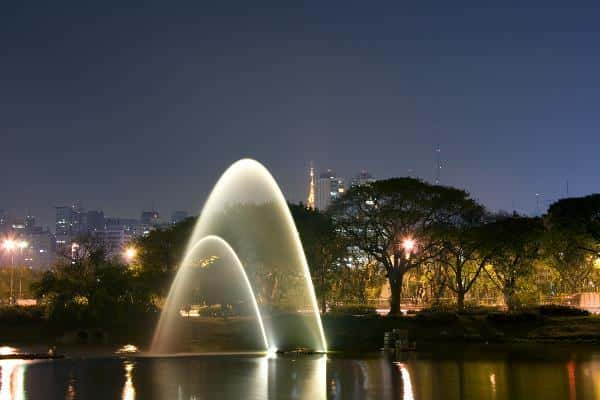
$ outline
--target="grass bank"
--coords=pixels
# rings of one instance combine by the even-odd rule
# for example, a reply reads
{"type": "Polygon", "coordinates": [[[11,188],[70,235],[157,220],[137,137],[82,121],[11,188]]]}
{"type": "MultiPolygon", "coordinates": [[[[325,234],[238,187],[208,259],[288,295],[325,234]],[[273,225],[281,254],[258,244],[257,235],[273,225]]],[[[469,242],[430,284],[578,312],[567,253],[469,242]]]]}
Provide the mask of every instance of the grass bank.
{"type": "MultiPolygon", "coordinates": [[[[538,308],[511,313],[483,310],[459,313],[449,310],[431,310],[408,316],[392,317],[347,312],[326,314],[322,318],[329,349],[340,351],[373,351],[382,347],[384,333],[393,329],[406,330],[411,340],[416,341],[418,345],[457,343],[600,343],[600,316],[586,315],[578,310],[559,308],[538,308]]],[[[134,343],[143,347],[148,344],[155,326],[157,315],[150,315],[132,318],[127,325],[86,326],[82,325],[63,326],[47,320],[43,308],[1,307],[0,312],[0,343],[27,343],[46,344],[55,343],[69,336],[80,343],[107,342],[112,344],[134,343]],[[84,330],[89,337],[72,337],[84,330]],[[102,337],[93,337],[100,332],[102,337]]],[[[202,318],[192,324],[197,337],[206,337],[211,349],[225,347],[237,336],[236,343],[244,336],[256,329],[254,319],[230,317],[226,320],[219,318],[202,318]]]]}
{"type": "Polygon", "coordinates": [[[600,343],[600,316],[590,315],[567,309],[538,308],[514,313],[486,311],[459,313],[451,311],[426,311],[413,315],[398,317],[383,317],[375,315],[327,315],[322,318],[330,349],[335,350],[356,350],[360,351],[373,350],[381,348],[384,333],[393,329],[406,330],[410,338],[418,344],[439,343],[544,343],[548,342],[563,343],[600,343]]]}

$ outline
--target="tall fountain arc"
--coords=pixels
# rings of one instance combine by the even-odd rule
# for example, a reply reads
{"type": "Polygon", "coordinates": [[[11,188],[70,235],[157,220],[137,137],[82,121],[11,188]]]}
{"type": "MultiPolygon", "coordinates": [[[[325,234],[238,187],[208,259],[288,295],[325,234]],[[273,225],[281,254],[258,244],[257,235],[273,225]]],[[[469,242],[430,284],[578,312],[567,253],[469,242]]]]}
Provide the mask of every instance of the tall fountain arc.
{"type": "MultiPolygon", "coordinates": [[[[313,284],[307,262],[297,229],[284,196],[274,178],[262,164],[252,159],[242,159],[232,164],[222,175],[217,182],[202,209],[200,216],[188,243],[187,252],[202,238],[209,235],[216,235],[224,239],[239,257],[244,267],[253,269],[251,282],[255,296],[259,301],[263,318],[265,317],[266,304],[279,306],[283,303],[304,318],[302,323],[306,328],[306,342],[299,343],[297,347],[306,347],[318,352],[327,352],[327,346],[313,284]],[[265,286],[266,276],[272,277],[271,292],[279,292],[273,295],[265,286]],[[287,293],[282,287],[287,281],[288,286],[294,286],[295,293],[288,287],[287,293]],[[261,275],[256,269],[267,268],[261,275]],[[246,210],[253,207],[254,211],[248,213],[246,210]]],[[[282,328],[285,324],[276,322],[276,318],[266,317],[270,322],[267,331],[270,346],[279,347],[278,343],[286,342],[287,347],[298,342],[297,338],[282,340],[282,328]]]]}
{"type": "Polygon", "coordinates": [[[262,317],[255,297],[247,275],[239,258],[235,252],[227,242],[218,236],[213,235],[209,235],[199,240],[187,250],[180,267],[172,284],[160,318],[154,333],[151,346],[151,353],[163,353],[170,337],[174,336],[173,330],[177,328],[173,320],[180,311],[180,302],[177,296],[181,293],[186,282],[187,273],[192,266],[192,259],[195,253],[202,250],[202,248],[210,248],[210,247],[223,249],[224,253],[231,257],[232,261],[236,268],[241,274],[244,285],[249,295],[252,305],[253,310],[257,319],[265,350],[269,350],[269,345],[262,317]]]}

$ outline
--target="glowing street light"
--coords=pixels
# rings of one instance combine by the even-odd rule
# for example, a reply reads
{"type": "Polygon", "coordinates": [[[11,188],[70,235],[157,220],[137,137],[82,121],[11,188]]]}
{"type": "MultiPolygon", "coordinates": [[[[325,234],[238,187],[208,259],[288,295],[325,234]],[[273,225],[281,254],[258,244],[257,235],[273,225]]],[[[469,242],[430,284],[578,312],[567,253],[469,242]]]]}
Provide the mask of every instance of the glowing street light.
{"type": "Polygon", "coordinates": [[[402,246],[407,254],[410,254],[413,250],[416,244],[415,240],[411,238],[407,238],[403,240],[402,245],[402,246]]]}
{"type": "Polygon", "coordinates": [[[28,245],[29,245],[27,241],[20,241],[17,243],[17,247],[21,250],[22,250],[28,247],[28,245]]]}
{"type": "Polygon", "coordinates": [[[402,245],[403,248],[405,252],[405,256],[407,260],[409,259],[411,254],[415,248],[416,246],[416,242],[413,238],[407,238],[403,240],[402,245]]]}
{"type": "Polygon", "coordinates": [[[131,246],[127,248],[124,253],[124,256],[127,262],[132,262],[136,257],[138,252],[136,248],[132,246],[131,246]]]}

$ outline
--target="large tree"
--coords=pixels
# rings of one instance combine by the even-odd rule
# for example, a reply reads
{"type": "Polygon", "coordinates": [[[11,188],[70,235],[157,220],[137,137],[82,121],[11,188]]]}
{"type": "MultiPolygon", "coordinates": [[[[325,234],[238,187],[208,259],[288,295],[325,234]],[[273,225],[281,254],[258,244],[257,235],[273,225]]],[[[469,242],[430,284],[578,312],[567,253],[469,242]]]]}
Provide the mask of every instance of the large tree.
{"type": "Polygon", "coordinates": [[[593,256],[600,257],[600,194],[593,194],[583,197],[562,199],[552,204],[549,208],[547,214],[544,219],[548,227],[551,231],[560,232],[565,235],[568,235],[573,243],[582,250],[592,254],[593,256]]]}
{"type": "Polygon", "coordinates": [[[79,249],[75,256],[66,255],[50,270],[44,273],[41,280],[32,285],[32,289],[38,297],[44,300],[51,320],[59,322],[65,326],[83,324],[90,326],[113,327],[126,324],[141,315],[154,309],[149,292],[136,271],[114,260],[107,258],[107,252],[102,243],[91,236],[78,238],[79,249]]]}
{"type": "Polygon", "coordinates": [[[435,258],[439,249],[439,240],[433,233],[440,225],[451,224],[476,204],[466,192],[454,188],[431,185],[421,180],[407,177],[379,181],[366,185],[353,187],[332,205],[331,212],[339,232],[344,236],[350,246],[355,246],[376,260],[385,271],[391,289],[390,315],[399,314],[403,279],[407,272],[435,258]]]}
{"type": "Polygon", "coordinates": [[[484,223],[484,208],[473,201],[469,201],[465,206],[462,215],[458,217],[449,223],[439,225],[434,237],[439,240],[442,251],[438,252],[437,261],[445,267],[448,277],[445,281],[446,286],[455,294],[457,301],[457,307],[459,311],[463,311],[465,304],[465,296],[469,292],[492,257],[495,252],[495,248],[488,246],[491,242],[487,228],[484,223]]]}
{"type": "Polygon", "coordinates": [[[157,296],[163,296],[167,294],[172,281],[177,271],[197,219],[191,217],[165,229],[160,229],[152,231],[147,235],[138,239],[136,245],[139,251],[136,262],[136,265],[140,267],[139,276],[157,296]]]}
{"type": "Polygon", "coordinates": [[[500,218],[486,226],[488,233],[487,237],[492,241],[486,245],[494,250],[490,260],[490,267],[486,271],[493,284],[503,293],[505,303],[510,310],[514,309],[516,295],[522,279],[534,273],[535,263],[540,257],[544,232],[544,227],[540,218],[514,217],[500,218]]]}
{"type": "Polygon", "coordinates": [[[545,260],[558,274],[560,278],[559,287],[559,292],[566,293],[574,293],[585,289],[589,284],[595,265],[598,256],[588,250],[594,244],[590,240],[578,235],[573,235],[567,230],[550,228],[545,237],[543,244],[543,256],[545,260]]]}

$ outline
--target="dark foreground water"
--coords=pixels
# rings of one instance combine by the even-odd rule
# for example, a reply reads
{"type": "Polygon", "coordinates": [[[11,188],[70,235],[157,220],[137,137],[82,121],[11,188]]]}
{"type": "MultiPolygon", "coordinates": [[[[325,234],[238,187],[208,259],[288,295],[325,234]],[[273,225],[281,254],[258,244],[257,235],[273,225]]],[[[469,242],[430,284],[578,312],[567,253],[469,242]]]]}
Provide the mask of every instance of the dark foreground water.
{"type": "Polygon", "coordinates": [[[327,356],[278,357],[272,358],[253,356],[215,356],[160,358],[134,357],[122,358],[105,353],[70,352],[70,357],[64,360],[40,362],[9,360],[0,361],[0,400],[11,399],[284,399],[546,399],[600,399],[600,349],[592,347],[563,347],[550,345],[496,348],[489,346],[462,348],[442,346],[410,354],[398,361],[381,353],[354,355],[331,354],[327,356]]]}

